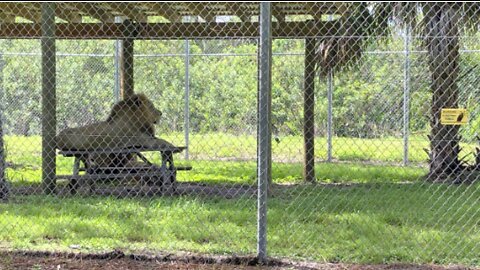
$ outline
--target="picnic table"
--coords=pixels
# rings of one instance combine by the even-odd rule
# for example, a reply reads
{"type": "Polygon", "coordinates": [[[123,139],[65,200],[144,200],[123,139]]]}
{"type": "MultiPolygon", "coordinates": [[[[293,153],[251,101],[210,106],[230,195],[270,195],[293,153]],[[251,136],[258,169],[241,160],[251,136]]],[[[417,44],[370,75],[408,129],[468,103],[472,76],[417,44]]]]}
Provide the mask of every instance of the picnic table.
{"type": "Polygon", "coordinates": [[[133,177],[138,177],[146,183],[157,186],[162,187],[162,189],[169,188],[176,190],[177,178],[176,180],[177,171],[191,170],[192,166],[176,166],[174,162],[173,154],[182,152],[186,147],[151,148],[139,147],[131,147],[127,148],[108,149],[88,150],[60,150],[58,153],[66,157],[74,157],[73,170],[71,175],[57,175],[57,179],[65,179],[69,180],[68,187],[71,194],[76,194],[78,187],[86,182],[89,184],[89,193],[95,192],[96,181],[100,179],[119,179],[133,177]],[[112,167],[102,167],[95,164],[94,158],[99,155],[113,155],[131,154],[139,158],[143,163],[134,166],[112,167]],[[161,159],[161,164],[157,165],[147,159],[143,152],[159,152],[161,159]],[[81,175],[82,170],[85,173],[81,175]]]}

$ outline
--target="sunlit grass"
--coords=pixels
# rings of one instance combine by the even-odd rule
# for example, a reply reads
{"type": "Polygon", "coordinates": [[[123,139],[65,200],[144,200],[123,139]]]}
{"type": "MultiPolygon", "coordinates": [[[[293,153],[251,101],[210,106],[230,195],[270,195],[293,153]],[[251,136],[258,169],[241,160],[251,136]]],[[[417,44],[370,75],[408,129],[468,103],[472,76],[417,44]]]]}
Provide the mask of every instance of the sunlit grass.
{"type": "MultiPolygon", "coordinates": [[[[375,263],[394,262],[479,264],[480,244],[480,233],[478,221],[480,217],[480,186],[450,186],[420,183],[412,184],[391,184],[382,183],[345,187],[328,187],[320,185],[307,185],[278,187],[273,190],[269,199],[268,226],[269,255],[293,258],[305,258],[317,261],[375,263]]],[[[217,197],[165,197],[122,199],[103,197],[83,197],[60,198],[41,196],[20,197],[10,204],[0,204],[0,242],[4,249],[70,250],[92,252],[110,250],[118,248],[128,251],[189,251],[222,254],[254,254],[256,247],[256,199],[248,196],[231,199],[225,199],[217,197]]]]}
{"type": "MultiPolygon", "coordinates": [[[[403,140],[396,138],[372,139],[344,138],[334,138],[333,145],[333,157],[335,162],[331,164],[322,162],[326,159],[326,138],[317,138],[315,148],[317,163],[317,179],[328,182],[340,182],[353,181],[358,182],[381,181],[411,181],[417,179],[424,173],[424,169],[420,169],[416,166],[403,168],[399,166],[403,158],[403,140]],[[382,162],[396,166],[381,166],[382,162]],[[340,164],[347,161],[348,165],[340,164]],[[371,165],[361,164],[366,162],[371,165]]],[[[176,159],[179,164],[190,164],[196,168],[192,172],[178,174],[180,180],[193,181],[216,182],[221,181],[250,183],[255,180],[256,140],[254,136],[214,133],[210,134],[194,134],[190,136],[189,152],[190,160],[186,161],[183,153],[176,155],[176,159]]],[[[18,136],[6,136],[7,160],[11,166],[7,171],[7,175],[10,181],[16,184],[20,183],[39,182],[41,177],[41,138],[37,136],[26,137],[18,136]]],[[[273,141],[273,148],[274,170],[273,174],[274,182],[296,182],[302,178],[303,140],[300,136],[281,137],[279,142],[273,141]]],[[[427,157],[423,149],[428,146],[428,142],[420,137],[412,137],[410,143],[409,160],[414,164],[424,163],[427,157]]],[[[57,174],[70,174],[74,159],[57,156],[57,174]]],[[[184,145],[182,134],[175,134],[162,137],[178,145],[184,145]]],[[[464,145],[464,151],[473,150],[474,145],[464,145]]],[[[152,155],[153,161],[158,161],[158,156],[152,155]]]]}
{"type": "MultiPolygon", "coordinates": [[[[316,177],[319,184],[305,184],[302,180],[302,137],[285,137],[273,143],[274,159],[272,177],[275,184],[269,194],[268,227],[269,254],[273,256],[340,262],[381,263],[385,262],[452,263],[479,265],[480,233],[478,221],[480,217],[480,185],[452,186],[426,183],[422,180],[427,171],[423,166],[399,166],[402,159],[402,141],[398,139],[368,139],[334,138],[334,163],[321,162],[325,155],[325,139],[316,139],[316,177]]],[[[185,196],[119,199],[108,197],[74,197],[60,198],[38,195],[25,197],[15,196],[9,203],[0,205],[0,249],[62,250],[94,252],[120,248],[129,251],[189,251],[220,254],[254,254],[256,247],[256,197],[250,193],[231,199],[209,196],[185,196]]],[[[183,160],[183,153],[176,156],[177,164],[194,166],[192,171],[178,173],[179,181],[190,181],[208,184],[243,184],[254,185],[256,180],[256,143],[254,137],[222,134],[191,135],[190,160],[183,160]]],[[[6,137],[7,159],[11,167],[7,171],[8,180],[15,186],[40,183],[41,173],[40,137],[6,137]]],[[[426,158],[422,148],[428,146],[428,141],[416,138],[411,141],[410,161],[422,163],[426,158]]],[[[71,173],[73,159],[59,156],[57,160],[57,174],[71,173]]],[[[179,145],[183,145],[182,136],[163,137],[179,145]]],[[[158,155],[152,154],[152,160],[158,162],[158,155]]]]}

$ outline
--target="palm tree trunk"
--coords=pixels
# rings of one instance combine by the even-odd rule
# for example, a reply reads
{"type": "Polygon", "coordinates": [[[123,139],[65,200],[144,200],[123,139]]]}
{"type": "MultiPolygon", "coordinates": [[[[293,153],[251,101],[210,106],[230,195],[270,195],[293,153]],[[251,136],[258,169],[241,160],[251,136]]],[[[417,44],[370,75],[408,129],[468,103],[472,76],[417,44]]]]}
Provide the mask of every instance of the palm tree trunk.
{"type": "Polygon", "coordinates": [[[459,150],[459,127],[442,125],[440,121],[441,112],[442,108],[456,108],[458,105],[458,89],[456,83],[458,77],[459,55],[458,28],[459,18],[458,11],[453,8],[450,4],[444,3],[433,3],[426,15],[426,27],[429,67],[431,74],[431,85],[432,97],[431,112],[430,159],[428,180],[435,182],[444,182],[451,181],[453,175],[460,170],[460,163],[458,158],[459,150]]]}

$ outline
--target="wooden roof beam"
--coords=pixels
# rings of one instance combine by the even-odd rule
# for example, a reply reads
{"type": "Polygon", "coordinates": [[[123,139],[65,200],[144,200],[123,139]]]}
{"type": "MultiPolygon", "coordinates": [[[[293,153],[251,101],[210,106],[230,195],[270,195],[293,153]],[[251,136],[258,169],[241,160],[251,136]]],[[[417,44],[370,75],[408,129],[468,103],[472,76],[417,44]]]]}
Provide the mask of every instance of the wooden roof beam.
{"type": "Polygon", "coordinates": [[[39,22],[41,18],[40,14],[41,13],[31,8],[28,8],[26,4],[24,3],[11,3],[4,2],[0,3],[0,10],[4,13],[5,13],[24,18],[33,22],[39,22]]]}
{"type": "Polygon", "coordinates": [[[82,16],[78,13],[68,9],[68,7],[59,2],[55,10],[55,15],[60,18],[68,22],[77,23],[81,23],[82,21],[82,16]]]}
{"type": "MultiPolygon", "coordinates": [[[[124,38],[126,32],[130,31],[134,39],[174,39],[197,38],[254,38],[259,36],[258,30],[259,26],[259,22],[251,22],[233,23],[229,22],[227,23],[138,23],[134,25],[134,31],[131,30],[129,25],[114,23],[58,23],[56,26],[56,35],[57,39],[113,39],[124,38]]],[[[340,22],[336,21],[329,22],[313,21],[303,21],[301,22],[276,22],[272,23],[272,34],[273,38],[301,38],[340,35],[340,22]]],[[[39,23],[2,23],[2,27],[0,27],[0,38],[16,39],[29,38],[41,38],[41,28],[39,23]]]]}
{"type": "Polygon", "coordinates": [[[344,17],[347,17],[352,14],[350,13],[354,10],[352,8],[352,3],[340,2],[335,2],[336,11],[335,13],[344,17]]]}
{"type": "Polygon", "coordinates": [[[242,3],[240,2],[229,2],[231,1],[225,3],[225,4],[228,10],[234,15],[238,17],[243,22],[248,22],[251,20],[251,16],[246,12],[245,8],[242,7],[242,3]]]}
{"type": "Polygon", "coordinates": [[[2,10],[0,13],[0,23],[14,23],[15,21],[15,16],[11,14],[4,13],[2,10]]]}
{"type": "Polygon", "coordinates": [[[279,3],[272,3],[271,5],[272,11],[272,15],[276,18],[278,22],[284,22],[286,17],[285,13],[283,12],[279,6],[279,3]]]}
{"type": "Polygon", "coordinates": [[[307,14],[312,16],[315,20],[321,20],[322,18],[323,13],[324,15],[325,10],[323,7],[323,3],[320,4],[315,2],[307,2],[306,5],[306,12],[307,14]]]}
{"type": "Polygon", "coordinates": [[[135,3],[129,3],[113,2],[109,2],[108,5],[109,6],[116,11],[120,13],[131,20],[134,20],[138,22],[147,22],[148,18],[148,16],[144,13],[136,8],[135,3]]]}
{"type": "MultiPolygon", "coordinates": [[[[75,12],[71,10],[65,5],[60,2],[56,4],[55,12],[55,16],[59,18],[68,22],[79,23],[83,22],[82,21],[82,16],[78,13],[75,12]]],[[[33,2],[31,3],[27,3],[36,10],[40,11],[41,9],[41,3],[37,2],[33,2]]]]}
{"type": "Polygon", "coordinates": [[[207,22],[214,22],[215,20],[216,15],[212,13],[208,10],[207,5],[202,5],[201,3],[195,2],[188,2],[187,4],[188,10],[190,10],[194,15],[199,16],[207,22]]]}
{"type": "Polygon", "coordinates": [[[114,18],[113,14],[108,14],[105,10],[100,8],[97,4],[86,2],[82,2],[84,3],[67,3],[71,6],[86,14],[91,17],[92,17],[102,22],[106,23],[110,23],[114,22],[114,18]]]}
{"type": "Polygon", "coordinates": [[[162,2],[164,3],[154,2],[148,2],[149,5],[150,3],[150,10],[157,13],[158,15],[163,17],[171,22],[180,22],[182,18],[182,16],[172,8],[170,7],[168,3],[162,2]]]}
{"type": "Polygon", "coordinates": [[[306,13],[313,16],[315,20],[320,20],[322,19],[322,15],[330,15],[337,14],[343,16],[347,15],[347,11],[349,10],[348,5],[350,3],[343,3],[335,2],[331,3],[327,2],[308,2],[304,4],[306,5],[306,13]]]}

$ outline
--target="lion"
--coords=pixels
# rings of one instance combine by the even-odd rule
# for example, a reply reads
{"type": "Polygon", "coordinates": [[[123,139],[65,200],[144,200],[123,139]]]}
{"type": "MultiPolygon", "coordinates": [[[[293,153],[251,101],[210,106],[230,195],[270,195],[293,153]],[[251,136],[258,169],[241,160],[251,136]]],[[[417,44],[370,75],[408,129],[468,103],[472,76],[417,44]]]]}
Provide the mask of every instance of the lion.
{"type": "MultiPolygon", "coordinates": [[[[144,94],[135,94],[121,101],[114,105],[110,114],[106,120],[96,123],[84,126],[73,128],[68,128],[62,131],[56,136],[57,148],[64,150],[91,150],[114,149],[120,149],[137,147],[170,149],[174,152],[179,152],[178,148],[172,144],[162,139],[155,137],[155,132],[154,125],[158,123],[162,114],[144,94]]],[[[94,163],[102,167],[105,166],[122,167],[126,166],[134,160],[133,154],[100,154],[93,157],[94,163]]]]}

